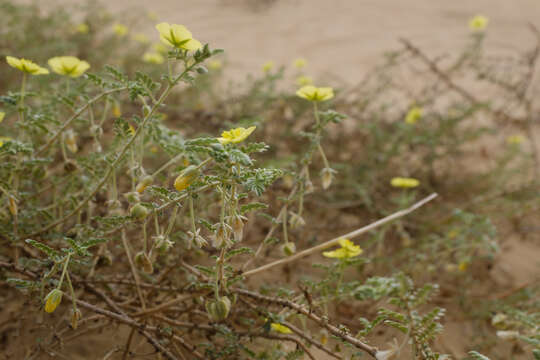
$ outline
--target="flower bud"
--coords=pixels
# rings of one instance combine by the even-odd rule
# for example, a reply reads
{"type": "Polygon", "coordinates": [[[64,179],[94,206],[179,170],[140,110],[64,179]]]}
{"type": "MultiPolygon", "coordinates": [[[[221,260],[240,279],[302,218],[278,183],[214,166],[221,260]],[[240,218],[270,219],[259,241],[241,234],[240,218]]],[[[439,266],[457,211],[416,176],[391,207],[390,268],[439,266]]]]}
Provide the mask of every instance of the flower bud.
{"type": "Polygon", "coordinates": [[[18,213],[18,208],[17,201],[12,195],[8,196],[8,204],[10,213],[15,217],[18,213]]]}
{"type": "Polygon", "coordinates": [[[322,329],[320,332],[320,340],[321,344],[326,345],[328,341],[328,331],[326,329],[322,329]]]}
{"type": "Polygon", "coordinates": [[[221,322],[227,318],[231,307],[231,303],[228,297],[224,296],[217,300],[209,301],[205,305],[209,319],[214,322],[221,322]]]}
{"type": "Polygon", "coordinates": [[[243,232],[244,224],[243,220],[248,220],[243,216],[239,215],[235,215],[232,220],[232,226],[234,238],[236,242],[240,242],[242,240],[243,236],[243,232]]]}
{"type": "Polygon", "coordinates": [[[192,165],[190,165],[182,171],[179,175],[175,180],[174,185],[177,191],[182,191],[189,187],[193,181],[199,174],[199,170],[196,166],[192,165]]]}
{"type": "Polygon", "coordinates": [[[324,168],[321,172],[322,184],[323,189],[325,189],[329,188],[333,180],[334,176],[335,175],[333,175],[336,171],[332,169],[327,167],[328,168],[324,168]]]}
{"type": "Polygon", "coordinates": [[[214,233],[213,242],[214,247],[219,249],[232,245],[232,243],[229,238],[230,232],[229,234],[230,228],[230,226],[226,224],[219,223],[216,225],[216,229],[214,233]]]}
{"type": "Polygon", "coordinates": [[[82,314],[80,310],[78,309],[71,309],[70,314],[70,322],[73,329],[77,329],[78,325],[78,321],[82,318],[82,314]]]}
{"type": "Polygon", "coordinates": [[[136,187],[136,191],[139,193],[142,193],[147,187],[147,186],[151,185],[153,181],[153,177],[149,175],[148,175],[144,177],[143,177],[137,185],[136,187]]]}
{"type": "Polygon", "coordinates": [[[201,248],[207,245],[208,244],[206,240],[200,234],[200,229],[197,229],[194,235],[192,231],[188,231],[189,241],[188,248],[191,248],[192,244],[195,244],[196,247],[201,248]]]}
{"type": "Polygon", "coordinates": [[[154,242],[155,246],[160,252],[164,252],[168,250],[173,244],[168,238],[163,235],[159,235],[154,238],[154,242]]]}
{"type": "Polygon", "coordinates": [[[305,222],[303,218],[299,215],[295,213],[291,212],[290,214],[289,223],[291,229],[293,229],[304,226],[305,224],[305,222]]]}
{"type": "Polygon", "coordinates": [[[130,213],[130,215],[135,218],[139,220],[144,220],[147,216],[149,211],[148,210],[146,207],[140,204],[136,204],[131,208],[130,213]]]}
{"type": "Polygon", "coordinates": [[[78,150],[78,145],[77,147],[75,132],[74,134],[73,130],[70,130],[66,131],[64,139],[66,146],[72,153],[76,153],[78,150]]]}
{"type": "Polygon", "coordinates": [[[136,204],[140,202],[140,199],[139,192],[135,191],[136,192],[129,192],[124,194],[124,196],[129,203],[132,204],[136,204]]]}
{"type": "Polygon", "coordinates": [[[294,243],[292,242],[287,242],[281,246],[281,250],[282,252],[285,256],[289,256],[293,255],[296,251],[296,247],[294,243]]]}
{"type": "Polygon", "coordinates": [[[67,159],[64,164],[64,170],[69,173],[76,171],[78,167],[75,161],[71,160],[72,159],[67,159]]]}
{"type": "Polygon", "coordinates": [[[314,186],[311,180],[308,178],[306,180],[304,184],[304,192],[305,194],[309,194],[314,192],[314,186]]]}
{"type": "Polygon", "coordinates": [[[97,125],[92,125],[90,128],[90,134],[93,136],[98,138],[102,136],[103,134],[103,130],[101,126],[97,125]]]}
{"type": "Polygon", "coordinates": [[[63,293],[61,290],[57,289],[53,289],[45,298],[45,306],[44,308],[47,313],[52,313],[58,306],[61,302],[63,293]]]}
{"type": "Polygon", "coordinates": [[[147,253],[146,253],[142,251],[135,255],[135,264],[142,269],[145,273],[150,274],[154,273],[153,272],[153,265],[147,253]]]}

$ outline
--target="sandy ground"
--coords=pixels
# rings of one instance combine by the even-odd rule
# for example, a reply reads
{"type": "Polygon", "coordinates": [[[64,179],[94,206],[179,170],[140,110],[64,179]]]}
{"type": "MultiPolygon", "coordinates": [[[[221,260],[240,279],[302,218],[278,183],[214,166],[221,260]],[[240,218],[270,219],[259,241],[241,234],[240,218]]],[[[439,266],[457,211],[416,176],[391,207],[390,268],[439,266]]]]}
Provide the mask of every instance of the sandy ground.
{"type": "MultiPolygon", "coordinates": [[[[380,59],[382,53],[397,46],[399,37],[406,37],[416,42],[431,54],[450,53],[464,44],[467,39],[469,18],[477,14],[483,14],[490,19],[487,47],[499,50],[523,49],[533,44],[533,38],[525,25],[529,22],[540,26],[540,1],[535,0],[299,0],[117,0],[105,2],[113,13],[130,9],[142,9],[154,12],[159,21],[185,24],[198,39],[213,46],[225,49],[230,66],[229,71],[237,78],[249,72],[259,71],[264,62],[272,60],[279,65],[289,64],[295,57],[305,57],[309,62],[308,73],[319,75],[326,74],[348,82],[355,82],[380,59]]],[[[150,34],[157,36],[152,28],[140,29],[150,34]]],[[[62,2],[77,3],[82,0],[53,0],[62,2]]]]}

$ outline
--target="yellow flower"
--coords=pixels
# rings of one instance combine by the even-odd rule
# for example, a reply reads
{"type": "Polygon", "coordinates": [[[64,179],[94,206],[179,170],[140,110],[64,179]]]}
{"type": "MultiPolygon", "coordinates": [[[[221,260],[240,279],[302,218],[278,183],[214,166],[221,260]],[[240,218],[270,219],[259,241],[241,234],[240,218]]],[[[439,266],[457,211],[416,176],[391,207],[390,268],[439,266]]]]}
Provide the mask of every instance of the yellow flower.
{"type": "Polygon", "coordinates": [[[54,289],[46,296],[45,301],[45,308],[44,308],[46,312],[51,313],[57,308],[60,303],[62,299],[62,295],[63,295],[62,291],[58,289],[54,289]]]}
{"type": "Polygon", "coordinates": [[[76,57],[72,56],[61,56],[59,57],[54,57],[48,60],[48,64],[55,73],[62,75],[66,75],[74,78],[81,76],[84,72],[90,68],[89,63],[81,60],[76,57]]]}
{"type": "Polygon", "coordinates": [[[338,243],[340,244],[341,248],[331,251],[323,252],[323,256],[331,258],[348,258],[355,257],[362,254],[363,250],[359,246],[354,244],[353,242],[346,238],[338,239],[338,243]]]}
{"type": "Polygon", "coordinates": [[[113,30],[117,36],[122,37],[124,37],[128,32],[128,30],[127,26],[118,23],[113,26],[113,30]]]}
{"type": "Polygon", "coordinates": [[[164,22],[157,25],[156,24],[156,28],[160,34],[160,38],[163,43],[170,46],[190,51],[194,51],[199,49],[203,46],[199,41],[192,38],[192,34],[185,26],[176,24],[169,24],[164,22]]]}
{"type": "Polygon", "coordinates": [[[156,43],[152,46],[155,51],[161,54],[166,54],[168,51],[167,47],[161,43],[156,43]]]}
{"type": "Polygon", "coordinates": [[[278,323],[271,323],[271,329],[277,332],[284,334],[290,334],[293,332],[286,326],[282,325],[278,323]]]}
{"type": "Polygon", "coordinates": [[[160,53],[156,52],[145,52],[143,56],[143,61],[148,63],[155,64],[162,64],[165,60],[163,56],[160,53]]]}
{"type": "Polygon", "coordinates": [[[129,126],[129,133],[132,137],[133,135],[134,137],[136,130],[130,123],[129,126]]]}
{"type": "Polygon", "coordinates": [[[0,146],[1,148],[4,144],[5,143],[12,140],[12,138],[8,137],[4,137],[0,136],[0,146]]]}
{"type": "Polygon", "coordinates": [[[75,28],[75,31],[82,34],[87,34],[89,31],[89,26],[85,23],[80,23],[82,24],[78,24],[75,28]]]}
{"type": "Polygon", "coordinates": [[[49,74],[49,71],[46,69],[29,60],[22,58],[19,59],[11,56],[6,56],[6,60],[8,64],[12,67],[19,69],[19,70],[30,74],[35,75],[49,74]]]}
{"type": "Polygon", "coordinates": [[[299,76],[296,80],[297,85],[303,87],[301,86],[311,85],[313,84],[313,80],[311,77],[302,75],[303,76],[299,76]]]}
{"type": "Polygon", "coordinates": [[[487,27],[489,20],[488,18],[482,15],[475,15],[469,22],[469,28],[473,31],[482,31],[487,27]]]}
{"type": "Polygon", "coordinates": [[[396,177],[391,179],[391,186],[395,187],[404,188],[412,188],[417,187],[420,183],[418,180],[413,178],[396,177]]]}
{"type": "Polygon", "coordinates": [[[138,42],[142,44],[148,44],[150,41],[148,37],[144,34],[142,33],[137,33],[133,35],[133,39],[138,42]]]}
{"type": "Polygon", "coordinates": [[[508,144],[513,145],[517,145],[522,143],[526,140],[525,139],[522,135],[512,135],[508,137],[507,138],[506,140],[508,144]]]}
{"type": "Polygon", "coordinates": [[[312,85],[307,85],[300,88],[296,93],[296,95],[302,98],[312,101],[316,101],[316,102],[329,100],[334,97],[334,93],[332,87],[316,87],[312,85]]]}
{"type": "Polygon", "coordinates": [[[463,261],[458,264],[458,270],[462,272],[465,272],[466,271],[468,267],[468,263],[464,261],[463,261]]]}
{"type": "Polygon", "coordinates": [[[405,121],[407,124],[414,124],[419,120],[421,119],[423,113],[423,109],[419,107],[413,106],[408,112],[406,116],[405,121]]]}
{"type": "Polygon", "coordinates": [[[2,122],[5,116],[5,112],[0,111],[0,123],[2,122]]]}
{"type": "Polygon", "coordinates": [[[246,129],[242,127],[237,128],[227,131],[222,132],[221,137],[217,139],[223,145],[231,143],[239,143],[245,140],[256,128],[256,126],[252,126],[246,129]]]}
{"type": "Polygon", "coordinates": [[[294,60],[293,65],[295,67],[299,69],[300,69],[306,66],[307,65],[307,61],[303,58],[298,58],[294,60]]]}
{"type": "Polygon", "coordinates": [[[272,61],[267,61],[267,62],[263,64],[262,69],[264,73],[268,73],[269,72],[273,69],[274,65],[274,62],[272,61]]]}
{"type": "Polygon", "coordinates": [[[218,70],[222,68],[222,62],[218,60],[213,60],[208,62],[208,68],[212,70],[218,70]]]}

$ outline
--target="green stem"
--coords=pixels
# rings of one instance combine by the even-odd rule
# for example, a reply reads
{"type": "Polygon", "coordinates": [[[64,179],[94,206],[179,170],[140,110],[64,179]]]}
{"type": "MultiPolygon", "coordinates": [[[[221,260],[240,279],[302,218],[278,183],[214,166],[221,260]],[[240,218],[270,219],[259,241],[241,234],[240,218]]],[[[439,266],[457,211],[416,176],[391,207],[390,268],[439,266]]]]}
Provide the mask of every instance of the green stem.
{"type": "Polygon", "coordinates": [[[57,289],[59,289],[60,290],[62,285],[65,274],[66,274],[68,265],[70,260],[71,254],[72,253],[68,253],[68,254],[65,261],[61,276],[59,283],[57,287],[57,289]]]}

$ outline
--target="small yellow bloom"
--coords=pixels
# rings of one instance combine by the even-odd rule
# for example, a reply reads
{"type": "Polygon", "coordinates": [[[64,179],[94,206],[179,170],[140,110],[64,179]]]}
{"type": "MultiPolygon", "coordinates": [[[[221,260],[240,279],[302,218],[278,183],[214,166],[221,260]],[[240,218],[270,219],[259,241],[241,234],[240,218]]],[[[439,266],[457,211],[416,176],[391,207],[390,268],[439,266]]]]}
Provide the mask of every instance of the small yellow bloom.
{"type": "Polygon", "coordinates": [[[90,68],[89,63],[81,60],[76,57],[72,56],[61,56],[59,57],[54,57],[48,60],[48,64],[55,73],[62,75],[66,75],[74,78],[81,76],[84,72],[90,68]]]}
{"type": "Polygon", "coordinates": [[[307,61],[303,58],[298,58],[294,60],[293,65],[295,67],[299,69],[300,69],[306,66],[307,65],[307,61]]]}
{"type": "Polygon", "coordinates": [[[293,332],[286,326],[282,325],[278,323],[272,323],[271,325],[271,329],[277,332],[284,334],[290,334],[293,332]]]}
{"type": "Polygon", "coordinates": [[[245,140],[256,128],[256,126],[252,126],[246,129],[242,127],[237,128],[227,131],[222,132],[221,137],[217,139],[223,145],[231,143],[239,143],[245,140]]]}
{"type": "Polygon", "coordinates": [[[113,27],[113,30],[115,34],[119,37],[123,37],[128,34],[128,29],[126,25],[116,23],[113,27]]]}
{"type": "Polygon", "coordinates": [[[316,87],[312,85],[307,85],[300,88],[295,94],[300,97],[308,100],[317,102],[324,101],[328,100],[334,97],[334,93],[332,87],[316,87]]]}
{"type": "Polygon", "coordinates": [[[160,53],[156,52],[145,52],[143,56],[143,61],[147,63],[155,64],[159,64],[157,65],[164,63],[165,59],[164,58],[160,53]]]}
{"type": "Polygon", "coordinates": [[[506,140],[508,144],[513,145],[518,145],[524,142],[525,140],[525,138],[521,135],[512,135],[508,137],[507,138],[506,140]]]}
{"type": "Polygon", "coordinates": [[[348,258],[355,257],[363,253],[363,251],[360,246],[356,245],[348,239],[343,238],[338,240],[339,245],[340,244],[341,248],[331,251],[323,252],[323,256],[331,258],[348,258]]]}
{"type": "Polygon", "coordinates": [[[459,231],[456,229],[452,229],[454,230],[449,231],[447,235],[449,237],[447,238],[453,239],[455,238],[459,235],[459,231]]]}
{"type": "Polygon", "coordinates": [[[267,62],[263,64],[262,69],[264,73],[268,73],[269,72],[273,69],[274,65],[274,62],[272,61],[267,61],[267,62]]]}
{"type": "Polygon", "coordinates": [[[458,270],[462,272],[465,272],[466,271],[468,267],[468,263],[464,261],[463,261],[458,264],[458,270]]]}
{"type": "Polygon", "coordinates": [[[44,68],[29,60],[22,58],[19,59],[11,56],[6,56],[6,60],[8,64],[12,67],[19,69],[21,71],[28,73],[32,75],[36,75],[49,74],[49,71],[45,68],[44,68]]]}
{"type": "Polygon", "coordinates": [[[76,26],[75,31],[82,34],[87,34],[89,31],[89,26],[85,23],[81,23],[76,26]]]}
{"type": "Polygon", "coordinates": [[[218,60],[213,60],[208,62],[208,68],[211,70],[218,70],[222,68],[222,62],[218,60]]]}
{"type": "Polygon", "coordinates": [[[469,22],[469,28],[473,31],[483,31],[487,27],[489,20],[488,18],[482,15],[475,15],[469,22]]]}
{"type": "Polygon", "coordinates": [[[0,146],[1,148],[4,144],[5,143],[12,140],[12,138],[8,137],[4,137],[0,136],[0,146]]]}
{"type": "Polygon", "coordinates": [[[3,121],[5,116],[5,112],[1,111],[0,112],[0,123],[3,121]]]}
{"type": "Polygon", "coordinates": [[[56,309],[61,302],[63,293],[62,292],[62,291],[58,289],[54,289],[46,296],[45,301],[45,308],[44,308],[46,312],[51,313],[56,309]]]}
{"type": "Polygon", "coordinates": [[[142,44],[148,44],[150,41],[148,37],[145,34],[141,33],[137,33],[133,35],[133,39],[137,42],[138,42],[142,44]]]}
{"type": "Polygon", "coordinates": [[[311,78],[313,77],[301,75],[303,76],[299,76],[296,80],[296,83],[297,85],[303,87],[301,86],[312,85],[313,83],[313,79],[311,78]]]}
{"type": "Polygon", "coordinates": [[[414,124],[419,120],[420,120],[423,114],[423,109],[419,107],[413,106],[408,112],[406,116],[405,121],[407,124],[414,124]]]}
{"type": "Polygon", "coordinates": [[[130,123],[129,126],[129,132],[131,136],[134,136],[136,131],[136,130],[130,123]]]}
{"type": "Polygon", "coordinates": [[[161,43],[154,43],[152,47],[155,51],[161,54],[167,54],[168,50],[166,46],[161,43]]]}
{"type": "Polygon", "coordinates": [[[192,34],[185,26],[176,24],[169,24],[164,22],[155,26],[159,33],[161,41],[166,45],[190,51],[194,51],[199,49],[203,46],[199,41],[192,38],[192,34]]]}
{"type": "Polygon", "coordinates": [[[395,187],[404,188],[412,188],[417,187],[420,183],[417,179],[411,178],[396,177],[391,179],[391,186],[395,187]]]}

